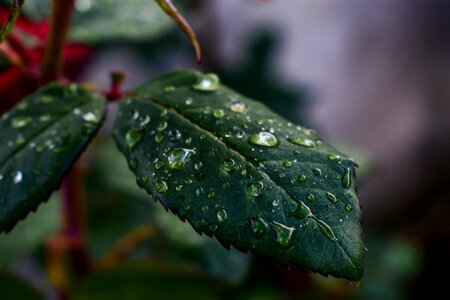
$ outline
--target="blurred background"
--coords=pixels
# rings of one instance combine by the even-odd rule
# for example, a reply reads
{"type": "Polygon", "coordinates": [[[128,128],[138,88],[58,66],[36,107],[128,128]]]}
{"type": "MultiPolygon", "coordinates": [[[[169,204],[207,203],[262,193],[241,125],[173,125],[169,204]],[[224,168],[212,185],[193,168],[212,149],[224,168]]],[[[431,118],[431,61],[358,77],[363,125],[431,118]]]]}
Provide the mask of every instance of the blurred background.
{"type": "MultiPolygon", "coordinates": [[[[173,215],[166,212],[136,185],[124,159],[109,138],[115,106],[110,107],[111,116],[95,141],[81,159],[86,169],[89,241],[90,250],[94,258],[101,258],[106,268],[73,287],[74,299],[421,299],[445,294],[448,277],[445,273],[450,266],[450,1],[442,0],[339,0],[221,0],[193,0],[175,1],[198,35],[204,54],[204,63],[198,67],[191,44],[169,19],[151,0],[77,0],[71,39],[72,54],[65,57],[76,66],[66,72],[67,77],[109,88],[109,72],[118,70],[127,73],[125,88],[135,87],[160,73],[179,68],[194,67],[219,74],[223,82],[241,93],[262,101],[287,119],[312,128],[358,161],[358,190],[363,211],[364,240],[369,251],[366,255],[366,272],[359,288],[342,279],[327,278],[292,267],[287,267],[234,250],[227,251],[214,239],[199,235],[173,215]],[[125,247],[123,257],[108,257],[110,247],[125,247]]],[[[46,241],[60,229],[58,192],[9,234],[0,236],[0,299],[40,299],[54,296],[46,272],[46,241]]],[[[26,1],[25,14],[29,21],[41,26],[47,15],[48,0],[26,1]]],[[[0,58],[0,78],[7,78],[12,66],[0,58]]],[[[2,100],[11,92],[2,79],[0,93],[2,100]]],[[[39,47],[39,38],[32,37],[29,47],[39,47]]]]}

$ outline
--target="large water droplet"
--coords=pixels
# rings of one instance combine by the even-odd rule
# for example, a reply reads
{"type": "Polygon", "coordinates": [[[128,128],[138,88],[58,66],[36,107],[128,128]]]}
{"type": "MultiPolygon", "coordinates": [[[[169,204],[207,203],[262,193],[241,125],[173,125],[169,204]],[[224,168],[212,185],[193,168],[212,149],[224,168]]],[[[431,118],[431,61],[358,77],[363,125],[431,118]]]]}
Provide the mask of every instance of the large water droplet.
{"type": "Polygon", "coordinates": [[[265,231],[268,226],[267,222],[264,219],[260,218],[252,218],[251,220],[251,224],[252,232],[254,236],[259,238],[260,237],[264,234],[265,231]]]}
{"type": "Polygon", "coordinates": [[[282,248],[288,248],[291,246],[293,238],[293,234],[296,229],[293,227],[289,227],[283,224],[273,221],[270,225],[274,230],[277,236],[276,241],[282,248]]]}
{"type": "Polygon", "coordinates": [[[342,186],[347,189],[350,188],[351,184],[351,170],[350,168],[346,168],[344,173],[341,179],[342,186]]]}
{"type": "Polygon", "coordinates": [[[305,182],[306,180],[306,176],[304,175],[300,175],[298,178],[299,181],[301,182],[305,182]]]}
{"type": "Polygon", "coordinates": [[[167,191],[168,189],[168,185],[164,180],[160,180],[155,183],[155,188],[157,192],[162,193],[167,191]]]}
{"type": "Polygon", "coordinates": [[[338,241],[338,240],[330,226],[323,221],[318,219],[314,217],[314,218],[323,234],[329,239],[334,242],[338,241]]]}
{"type": "Polygon", "coordinates": [[[178,130],[170,130],[167,134],[169,138],[170,141],[173,142],[174,142],[180,139],[182,135],[180,131],[178,130]]]}
{"type": "Polygon", "coordinates": [[[333,203],[337,203],[338,201],[338,200],[335,195],[329,192],[328,191],[325,195],[325,196],[329,201],[333,203]]]}
{"type": "Polygon", "coordinates": [[[18,171],[12,174],[13,178],[13,182],[16,184],[21,182],[23,178],[23,173],[20,171],[18,171]]]}
{"type": "Polygon", "coordinates": [[[283,164],[284,167],[289,168],[293,165],[291,161],[285,161],[283,164]]]}
{"type": "Polygon", "coordinates": [[[26,126],[27,125],[32,121],[32,117],[28,116],[20,116],[13,119],[12,119],[11,123],[11,127],[15,129],[21,128],[26,126]]]}
{"type": "Polygon", "coordinates": [[[168,158],[169,168],[174,169],[180,170],[183,169],[186,164],[189,160],[190,155],[194,153],[195,153],[195,151],[191,149],[177,148],[173,150],[169,154],[168,158]]]}
{"type": "Polygon", "coordinates": [[[279,145],[280,143],[277,137],[271,133],[269,132],[259,132],[261,133],[254,134],[249,137],[248,142],[251,144],[267,147],[274,147],[279,145]]]}
{"type": "Polygon", "coordinates": [[[132,151],[137,145],[140,141],[142,137],[143,133],[142,129],[130,129],[127,133],[125,137],[125,140],[129,151],[132,151]]]}
{"type": "Polygon", "coordinates": [[[245,113],[247,109],[246,104],[240,101],[238,101],[233,103],[232,103],[230,107],[230,110],[236,113],[245,113]]]}
{"type": "Polygon", "coordinates": [[[257,197],[261,195],[264,188],[264,184],[262,182],[258,181],[257,182],[247,185],[247,194],[248,196],[257,197]]]}
{"type": "Polygon", "coordinates": [[[313,201],[314,201],[315,198],[313,194],[309,193],[310,194],[307,194],[306,198],[308,199],[306,200],[313,201]]]}
{"type": "Polygon", "coordinates": [[[300,137],[288,137],[288,141],[289,141],[292,143],[306,147],[312,148],[317,146],[316,145],[314,141],[308,138],[300,137]]]}
{"type": "Polygon", "coordinates": [[[225,209],[221,209],[217,211],[217,218],[219,222],[223,223],[227,221],[228,217],[227,213],[225,209]]]}
{"type": "Polygon", "coordinates": [[[201,91],[209,91],[209,92],[218,90],[220,86],[220,80],[217,75],[212,73],[208,73],[203,75],[199,77],[197,81],[192,87],[193,89],[201,91]]]}
{"type": "Polygon", "coordinates": [[[321,169],[317,168],[313,169],[313,174],[316,176],[320,176],[322,173],[321,169]]]}
{"type": "Polygon", "coordinates": [[[353,211],[351,210],[353,209],[351,204],[346,204],[345,206],[345,210],[349,212],[349,211],[353,211]]]}
{"type": "Polygon", "coordinates": [[[82,117],[86,122],[93,123],[98,123],[100,120],[98,116],[95,113],[91,112],[87,112],[83,114],[82,117]]]}

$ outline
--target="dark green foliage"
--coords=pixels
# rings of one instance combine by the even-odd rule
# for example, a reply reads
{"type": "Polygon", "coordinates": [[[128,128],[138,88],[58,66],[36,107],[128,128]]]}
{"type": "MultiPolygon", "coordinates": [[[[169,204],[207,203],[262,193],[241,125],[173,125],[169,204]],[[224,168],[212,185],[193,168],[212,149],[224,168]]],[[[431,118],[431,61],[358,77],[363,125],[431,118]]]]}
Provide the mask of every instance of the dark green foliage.
{"type": "Polygon", "coordinates": [[[0,232],[11,230],[16,223],[31,211],[36,209],[40,203],[48,199],[52,191],[58,187],[63,177],[74,161],[80,154],[100,126],[104,113],[104,99],[100,95],[85,90],[77,85],[66,85],[52,84],[40,90],[27,98],[0,119],[0,232]]]}
{"type": "Polygon", "coordinates": [[[138,184],[181,218],[190,222],[195,230],[217,238],[226,247],[232,245],[239,249],[274,258],[279,262],[296,264],[310,270],[358,281],[363,275],[363,246],[360,227],[360,210],[355,192],[354,173],[355,162],[325,143],[311,130],[293,125],[261,104],[248,99],[223,86],[215,75],[183,70],[161,76],[135,90],[135,94],[122,101],[115,129],[115,138],[119,148],[125,154],[130,168],[136,174],[138,184]]]}

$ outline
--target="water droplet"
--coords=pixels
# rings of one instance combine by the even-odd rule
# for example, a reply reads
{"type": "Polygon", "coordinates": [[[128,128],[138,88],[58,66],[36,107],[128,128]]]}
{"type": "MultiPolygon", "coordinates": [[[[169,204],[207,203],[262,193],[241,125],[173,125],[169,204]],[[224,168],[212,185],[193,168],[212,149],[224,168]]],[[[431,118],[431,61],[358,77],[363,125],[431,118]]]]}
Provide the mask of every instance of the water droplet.
{"type": "Polygon", "coordinates": [[[316,145],[313,140],[307,138],[301,137],[288,137],[288,141],[289,141],[292,143],[306,147],[312,148],[316,147],[316,145]]]}
{"type": "Polygon", "coordinates": [[[335,195],[329,192],[328,191],[325,195],[325,196],[329,201],[333,203],[337,203],[338,201],[335,195]]]}
{"type": "Polygon", "coordinates": [[[13,173],[13,182],[16,184],[21,182],[23,178],[23,175],[21,171],[16,171],[18,172],[13,173]]]}
{"type": "Polygon", "coordinates": [[[199,170],[203,165],[203,163],[202,162],[198,162],[194,164],[194,168],[197,170],[199,170]]]}
{"type": "Polygon", "coordinates": [[[179,170],[183,169],[186,164],[189,160],[191,154],[195,153],[195,151],[191,149],[177,148],[173,150],[169,154],[168,158],[169,168],[179,170]]]}
{"type": "Polygon", "coordinates": [[[292,216],[299,219],[304,219],[307,217],[311,216],[312,214],[308,206],[307,206],[302,202],[298,203],[296,203],[296,209],[293,211],[291,213],[292,216]]]}
{"type": "Polygon", "coordinates": [[[160,114],[161,117],[163,117],[167,115],[168,114],[168,110],[167,109],[163,109],[160,114]]]}
{"type": "Polygon", "coordinates": [[[299,181],[301,182],[305,182],[306,180],[306,176],[304,175],[300,175],[298,178],[299,181]]]}
{"type": "Polygon", "coordinates": [[[193,99],[191,98],[189,98],[185,100],[185,104],[187,105],[191,105],[193,103],[193,99]]]}
{"type": "Polygon", "coordinates": [[[170,130],[168,133],[169,140],[172,142],[179,140],[181,137],[182,136],[179,130],[170,130]]]}
{"type": "Polygon", "coordinates": [[[203,195],[205,193],[203,187],[198,187],[196,190],[196,195],[199,196],[203,195]]]}
{"type": "Polygon", "coordinates": [[[260,237],[264,234],[265,231],[268,226],[265,220],[261,218],[252,218],[251,220],[251,224],[252,232],[254,236],[259,238],[260,237]]]}
{"type": "Polygon", "coordinates": [[[157,161],[155,164],[155,169],[159,170],[160,169],[166,164],[162,161],[157,161]]]}
{"type": "Polygon", "coordinates": [[[217,211],[217,218],[219,222],[223,223],[227,221],[228,217],[227,213],[225,209],[221,209],[217,211]]]}
{"type": "Polygon", "coordinates": [[[271,133],[269,132],[259,132],[261,133],[251,135],[248,140],[249,143],[252,144],[267,147],[274,147],[279,145],[280,143],[277,137],[271,133]]]}
{"type": "Polygon", "coordinates": [[[177,192],[181,192],[183,188],[183,185],[177,185],[175,188],[175,189],[177,192]]]}
{"type": "Polygon", "coordinates": [[[167,191],[168,189],[168,185],[164,180],[160,180],[155,183],[155,188],[157,192],[162,193],[167,191]]]}
{"type": "Polygon", "coordinates": [[[349,211],[353,211],[351,210],[353,209],[351,204],[346,204],[345,206],[345,210],[349,212],[349,211]]]}
{"type": "Polygon", "coordinates": [[[222,118],[225,114],[223,110],[221,109],[217,109],[213,111],[213,116],[216,118],[222,118]]]}
{"type": "Polygon", "coordinates": [[[245,132],[243,131],[239,131],[236,133],[236,137],[239,139],[241,139],[245,136],[245,132]]]}
{"type": "Polygon", "coordinates": [[[293,234],[296,229],[292,227],[289,227],[283,224],[273,221],[272,223],[271,221],[271,226],[274,230],[277,236],[276,241],[282,248],[288,248],[291,246],[293,238],[293,234]]]}
{"type": "Polygon", "coordinates": [[[51,115],[45,114],[47,115],[43,115],[39,117],[39,121],[43,122],[47,122],[51,120],[52,116],[51,118],[51,115]]]}
{"type": "Polygon", "coordinates": [[[340,158],[339,156],[334,154],[330,154],[328,157],[328,159],[332,161],[337,159],[340,158]]]}
{"type": "Polygon", "coordinates": [[[272,201],[272,206],[275,207],[279,207],[281,201],[279,200],[281,199],[276,199],[272,201]]]}
{"type": "Polygon", "coordinates": [[[335,242],[338,241],[333,231],[330,226],[323,221],[318,219],[314,217],[314,218],[323,234],[330,240],[335,242]]]}
{"type": "Polygon", "coordinates": [[[27,125],[32,121],[32,117],[28,116],[20,116],[13,119],[12,119],[11,123],[11,127],[15,129],[21,128],[27,125]]]}
{"type": "Polygon", "coordinates": [[[26,110],[24,109],[28,108],[28,103],[24,101],[20,103],[17,105],[17,108],[20,110],[26,110]]]}
{"type": "Polygon", "coordinates": [[[54,97],[49,95],[42,95],[39,100],[41,103],[48,104],[53,102],[54,101],[54,97]]]}
{"type": "Polygon", "coordinates": [[[218,90],[220,86],[220,80],[217,75],[212,73],[208,73],[203,75],[199,77],[197,81],[192,87],[193,89],[201,91],[206,91],[210,92],[218,90]]]}
{"type": "Polygon", "coordinates": [[[129,161],[129,165],[132,170],[136,169],[138,165],[138,163],[137,159],[132,159],[129,161]]]}
{"type": "Polygon", "coordinates": [[[169,85],[165,87],[164,90],[165,92],[169,93],[175,91],[175,87],[173,85],[169,85]]]}
{"type": "Polygon", "coordinates": [[[306,198],[308,199],[306,200],[313,201],[314,201],[315,198],[313,194],[307,194],[306,198]]]}
{"type": "Polygon", "coordinates": [[[344,188],[346,189],[350,188],[351,184],[351,170],[350,168],[346,168],[344,173],[341,179],[341,183],[344,188]]]}
{"type": "Polygon", "coordinates": [[[143,115],[145,116],[140,116],[138,120],[139,124],[140,127],[144,127],[146,125],[151,121],[151,117],[148,115],[143,115]]]}
{"type": "Polygon", "coordinates": [[[293,165],[291,161],[285,161],[283,164],[284,167],[289,168],[293,165]]]}
{"type": "Polygon", "coordinates": [[[230,107],[230,110],[236,113],[245,113],[247,109],[246,104],[240,101],[238,101],[233,103],[232,103],[230,107]]]}
{"type": "Polygon", "coordinates": [[[98,123],[100,120],[98,116],[95,113],[91,112],[87,112],[83,114],[82,117],[86,122],[93,123],[98,123]]]}
{"type": "Polygon", "coordinates": [[[134,149],[141,140],[143,133],[141,129],[130,129],[127,133],[125,137],[125,140],[128,147],[128,150],[131,151],[134,149]]]}
{"type": "Polygon", "coordinates": [[[157,133],[155,136],[155,142],[160,143],[164,140],[164,135],[161,133],[157,133]]]}
{"type": "Polygon", "coordinates": [[[26,141],[24,137],[22,137],[24,136],[20,134],[16,139],[16,144],[19,145],[24,145],[22,144],[26,143],[26,141]]]}
{"type": "Polygon", "coordinates": [[[313,169],[313,174],[316,176],[320,176],[322,173],[321,169],[317,168],[313,169]]]}
{"type": "Polygon", "coordinates": [[[203,212],[207,212],[209,209],[209,207],[207,205],[203,205],[201,208],[203,212]]]}
{"type": "Polygon", "coordinates": [[[261,195],[264,188],[264,184],[262,182],[258,181],[257,182],[247,185],[247,194],[248,196],[257,197],[261,195]]]}
{"type": "Polygon", "coordinates": [[[233,171],[233,168],[235,164],[235,161],[233,159],[229,158],[230,159],[225,159],[222,165],[222,169],[227,172],[229,172],[233,171]]]}
{"type": "Polygon", "coordinates": [[[186,179],[185,182],[185,184],[190,185],[193,183],[192,179],[186,179]]]}
{"type": "Polygon", "coordinates": [[[162,131],[166,129],[168,125],[168,123],[164,121],[162,122],[160,122],[157,127],[157,129],[156,127],[157,131],[162,131]]]}

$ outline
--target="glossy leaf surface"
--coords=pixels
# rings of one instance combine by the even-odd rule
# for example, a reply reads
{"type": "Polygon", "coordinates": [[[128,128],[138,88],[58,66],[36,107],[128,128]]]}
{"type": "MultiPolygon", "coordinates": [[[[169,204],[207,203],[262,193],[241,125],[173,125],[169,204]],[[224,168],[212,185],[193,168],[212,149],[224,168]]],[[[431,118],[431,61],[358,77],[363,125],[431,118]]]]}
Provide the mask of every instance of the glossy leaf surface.
{"type": "Polygon", "coordinates": [[[0,232],[11,230],[16,223],[31,211],[36,209],[40,203],[48,199],[52,191],[58,188],[62,178],[93,136],[99,127],[103,118],[105,101],[102,96],[85,90],[76,85],[65,85],[53,84],[38,91],[21,102],[8,113],[0,118],[0,232]]]}
{"type": "Polygon", "coordinates": [[[122,101],[118,119],[115,126],[115,138],[120,149],[126,156],[130,168],[136,174],[138,184],[181,218],[190,222],[195,230],[216,237],[222,244],[273,258],[282,263],[295,264],[307,269],[356,281],[361,279],[363,272],[363,246],[360,225],[360,211],[355,190],[354,169],[356,163],[321,140],[314,131],[291,124],[259,103],[246,98],[221,84],[217,76],[190,70],[181,70],[161,76],[136,89],[134,95],[122,101]]]}

